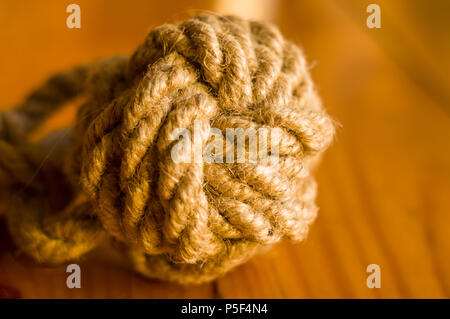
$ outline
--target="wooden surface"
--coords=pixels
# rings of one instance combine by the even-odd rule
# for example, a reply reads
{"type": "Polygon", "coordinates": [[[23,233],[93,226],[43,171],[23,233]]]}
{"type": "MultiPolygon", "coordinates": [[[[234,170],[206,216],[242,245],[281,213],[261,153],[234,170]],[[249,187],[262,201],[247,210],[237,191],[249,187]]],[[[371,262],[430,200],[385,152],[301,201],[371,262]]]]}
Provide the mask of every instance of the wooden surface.
{"type": "MultiPolygon", "coordinates": [[[[255,258],[213,283],[199,286],[186,287],[144,279],[119,266],[111,266],[110,260],[118,260],[99,249],[81,260],[82,289],[66,288],[66,265],[52,268],[38,265],[17,253],[2,222],[0,229],[0,296],[38,298],[204,298],[215,297],[238,298],[407,298],[450,298],[450,59],[450,1],[391,1],[276,1],[271,10],[254,10],[280,26],[285,35],[301,44],[313,65],[312,73],[325,105],[334,118],[342,124],[334,144],[327,153],[318,172],[320,213],[306,241],[299,244],[283,243],[268,253],[255,258]],[[372,2],[381,4],[382,29],[368,29],[365,24],[367,5],[372,2]],[[381,266],[381,289],[369,289],[366,285],[366,266],[373,263],[381,266]]],[[[18,103],[26,93],[55,71],[100,57],[120,53],[130,54],[143,39],[149,27],[188,17],[194,9],[239,11],[239,6],[230,7],[220,2],[130,1],[122,4],[118,1],[73,1],[82,7],[82,26],[81,30],[68,30],[65,25],[67,1],[2,1],[0,5],[0,105],[8,107],[18,103]]],[[[70,123],[75,109],[69,108],[57,114],[41,129],[41,133],[70,123]]],[[[252,17],[251,10],[243,13],[252,17]]]]}

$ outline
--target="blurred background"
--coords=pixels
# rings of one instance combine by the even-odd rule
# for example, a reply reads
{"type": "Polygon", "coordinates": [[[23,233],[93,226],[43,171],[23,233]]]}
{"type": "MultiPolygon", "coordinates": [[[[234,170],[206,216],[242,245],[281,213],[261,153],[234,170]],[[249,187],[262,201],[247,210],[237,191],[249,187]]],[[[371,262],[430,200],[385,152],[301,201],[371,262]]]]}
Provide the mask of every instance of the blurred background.
{"type": "MultiPolygon", "coordinates": [[[[54,72],[110,55],[132,53],[151,28],[167,22],[175,22],[205,11],[236,14],[249,18],[268,20],[279,26],[284,36],[302,46],[312,67],[311,72],[327,110],[342,126],[337,133],[336,141],[327,152],[317,173],[319,188],[318,203],[321,209],[306,241],[300,244],[284,243],[267,253],[256,257],[213,283],[197,286],[181,286],[144,279],[120,266],[111,265],[110,260],[116,258],[96,250],[79,262],[82,270],[82,289],[66,288],[66,265],[55,267],[40,266],[17,253],[0,218],[0,297],[49,298],[372,298],[450,298],[450,18],[450,1],[376,0],[367,1],[343,0],[292,1],[288,0],[144,1],[110,1],[90,0],[50,1],[0,0],[0,107],[4,109],[15,106],[33,89],[54,72]],[[71,2],[81,6],[81,29],[68,29],[66,8],[71,2]],[[381,7],[381,29],[368,29],[366,8],[372,2],[381,7]],[[366,284],[368,264],[378,264],[381,269],[381,288],[369,289],[366,284]]],[[[57,113],[33,134],[36,138],[72,122],[76,108],[70,105],[57,113]]]]}

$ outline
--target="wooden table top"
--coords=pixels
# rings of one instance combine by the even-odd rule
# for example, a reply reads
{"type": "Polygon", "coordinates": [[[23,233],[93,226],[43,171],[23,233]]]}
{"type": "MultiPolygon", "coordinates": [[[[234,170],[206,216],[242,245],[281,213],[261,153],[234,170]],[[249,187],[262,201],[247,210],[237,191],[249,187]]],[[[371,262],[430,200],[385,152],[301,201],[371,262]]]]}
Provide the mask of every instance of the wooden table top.
{"type": "MultiPolygon", "coordinates": [[[[301,45],[313,66],[311,72],[327,110],[341,124],[334,144],[327,152],[317,173],[320,213],[306,241],[298,244],[282,243],[266,254],[257,256],[213,283],[196,286],[181,286],[144,279],[121,266],[109,262],[121,258],[97,249],[79,262],[82,270],[82,288],[69,290],[66,286],[66,266],[44,267],[18,255],[2,221],[0,225],[0,297],[49,298],[398,298],[450,298],[450,25],[448,1],[376,0],[381,8],[382,29],[366,28],[366,1],[284,1],[276,2],[271,10],[261,13],[279,26],[284,34],[301,45]],[[368,264],[378,264],[381,269],[381,288],[369,289],[366,284],[368,264]]],[[[19,103],[27,93],[53,72],[108,55],[132,53],[150,28],[165,22],[186,18],[194,9],[225,10],[221,1],[130,1],[125,3],[79,0],[82,17],[82,29],[68,29],[65,24],[67,3],[46,1],[0,1],[0,105],[5,108],[19,103]]],[[[35,134],[40,135],[71,123],[75,109],[68,107],[54,115],[35,134]]],[[[244,14],[252,16],[252,9],[244,14]]]]}

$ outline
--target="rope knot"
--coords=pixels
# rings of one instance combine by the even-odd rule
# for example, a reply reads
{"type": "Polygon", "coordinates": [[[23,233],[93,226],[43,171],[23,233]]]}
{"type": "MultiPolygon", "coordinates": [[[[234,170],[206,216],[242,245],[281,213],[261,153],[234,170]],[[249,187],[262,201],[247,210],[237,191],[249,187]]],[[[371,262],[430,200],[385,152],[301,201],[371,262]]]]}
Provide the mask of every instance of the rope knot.
{"type": "MultiPolygon", "coordinates": [[[[64,165],[70,179],[80,183],[81,189],[74,182],[75,199],[71,207],[83,207],[83,211],[89,209],[91,218],[97,220],[108,234],[130,247],[130,254],[137,270],[149,276],[182,282],[200,282],[210,280],[250,257],[260,247],[273,244],[284,238],[300,241],[306,235],[309,224],[314,220],[317,210],[314,203],[316,186],[310,171],[318,156],[331,142],[334,132],[333,123],[323,109],[313,86],[303,54],[298,47],[283,38],[277,29],[270,24],[245,20],[230,16],[200,15],[179,24],[167,24],[152,30],[129,59],[122,57],[105,60],[54,81],[53,88],[61,82],[75,86],[65,94],[70,98],[82,91],[86,94],[86,101],[79,109],[73,140],[64,165]],[[225,160],[230,153],[226,146],[233,145],[232,155],[236,155],[238,143],[227,135],[228,129],[263,132],[277,128],[277,170],[271,169],[267,163],[258,161],[230,162],[225,160]],[[180,142],[174,134],[179,128],[195,139],[202,160],[174,161],[173,150],[180,142]],[[203,154],[212,142],[220,140],[220,133],[224,137],[222,146],[215,149],[215,161],[204,161],[203,154]]],[[[275,145],[259,135],[256,141],[274,155],[275,145]]],[[[191,158],[193,148],[177,148],[181,158],[191,158]]],[[[87,214],[74,214],[80,209],[71,208],[65,216],[74,220],[87,214]]],[[[249,157],[251,146],[244,146],[244,154],[249,157]]],[[[86,237],[79,240],[79,246],[86,246],[86,237]]],[[[45,93],[41,102],[51,100],[45,93]]],[[[44,87],[41,91],[50,92],[52,88],[44,87]]],[[[251,141],[247,135],[243,141],[251,141]]]]}

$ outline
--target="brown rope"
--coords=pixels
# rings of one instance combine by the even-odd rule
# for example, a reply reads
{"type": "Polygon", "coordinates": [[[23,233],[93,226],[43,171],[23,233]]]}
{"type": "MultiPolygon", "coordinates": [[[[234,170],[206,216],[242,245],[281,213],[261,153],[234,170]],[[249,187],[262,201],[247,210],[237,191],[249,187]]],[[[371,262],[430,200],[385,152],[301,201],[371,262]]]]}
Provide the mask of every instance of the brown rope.
{"type": "Polygon", "coordinates": [[[57,75],[37,90],[19,107],[8,113],[2,113],[0,120],[0,171],[2,196],[9,203],[7,218],[11,233],[19,248],[40,262],[59,263],[79,257],[96,246],[105,233],[124,243],[128,248],[136,270],[147,276],[185,283],[197,283],[211,280],[246,260],[259,249],[275,243],[282,239],[302,240],[318,211],[315,204],[316,184],[310,173],[313,165],[332,140],[334,132],[333,122],[323,109],[310,78],[305,60],[299,48],[283,38],[273,25],[228,16],[202,15],[178,24],[167,24],[153,30],[130,58],[113,58],[57,75]],[[176,163],[170,156],[173,145],[170,135],[175,128],[193,128],[194,121],[201,123],[201,139],[203,147],[210,138],[210,129],[277,127],[281,133],[278,171],[268,170],[260,163],[176,163]],[[75,127],[53,153],[59,156],[48,156],[49,148],[43,143],[33,144],[26,142],[26,135],[54,110],[82,93],[88,98],[79,110],[75,127]]]}

